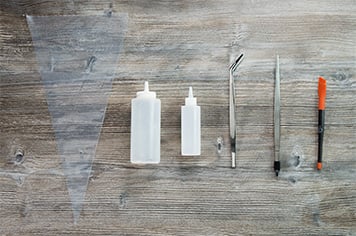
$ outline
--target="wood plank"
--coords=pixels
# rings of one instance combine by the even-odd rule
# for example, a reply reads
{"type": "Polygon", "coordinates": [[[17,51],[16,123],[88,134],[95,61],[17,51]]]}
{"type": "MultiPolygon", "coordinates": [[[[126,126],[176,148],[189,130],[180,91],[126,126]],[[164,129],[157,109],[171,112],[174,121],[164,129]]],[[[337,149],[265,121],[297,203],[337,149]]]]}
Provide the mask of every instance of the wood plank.
{"type": "Polygon", "coordinates": [[[352,0],[340,2],[335,0],[319,1],[204,1],[43,1],[15,0],[0,2],[0,235],[104,235],[115,234],[172,235],[258,235],[356,235],[356,164],[355,160],[356,140],[356,78],[356,6],[352,0]],[[46,95],[38,69],[30,33],[24,15],[109,15],[128,12],[129,23],[103,125],[79,222],[73,225],[73,213],[49,112],[47,106],[46,95]],[[161,161],[159,165],[138,166],[130,164],[130,101],[142,87],[145,80],[150,81],[150,89],[156,92],[162,103],[161,161]],[[184,102],[189,86],[193,87],[202,111],[202,155],[198,157],[181,157],[180,152],[180,107],[184,102]],[[241,50],[247,55],[236,74],[237,146],[237,169],[231,171],[228,118],[228,65],[241,50]],[[273,174],[273,99],[275,56],[278,52],[281,59],[281,157],[282,169],[278,181],[273,174]],[[326,77],[328,84],[324,149],[324,168],[320,173],[315,170],[317,151],[317,80],[320,75],[326,77]],[[18,161],[14,155],[19,147],[25,151],[24,160],[18,161]]]}

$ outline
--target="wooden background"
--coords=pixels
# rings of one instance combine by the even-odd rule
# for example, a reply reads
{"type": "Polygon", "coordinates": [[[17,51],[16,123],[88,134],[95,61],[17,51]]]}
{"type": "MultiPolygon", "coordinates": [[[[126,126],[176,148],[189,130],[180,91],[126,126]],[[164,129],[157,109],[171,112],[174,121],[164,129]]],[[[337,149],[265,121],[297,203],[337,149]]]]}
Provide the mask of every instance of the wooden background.
{"type": "Polygon", "coordinates": [[[355,0],[267,1],[256,0],[244,1],[179,1],[163,0],[141,1],[98,1],[11,0],[0,2],[0,235],[104,235],[113,234],[178,235],[356,235],[356,97],[356,4],[355,0]],[[117,13],[129,13],[128,27],[104,121],[79,222],[74,224],[71,204],[46,101],[46,96],[39,72],[25,15],[109,15],[117,13]],[[142,87],[146,79],[162,102],[161,142],[161,161],[159,165],[136,166],[129,163],[130,129],[130,101],[142,87]],[[187,87],[192,85],[202,111],[202,155],[198,157],[181,157],[180,152],[180,108],[187,93],[187,87]],[[228,65],[241,51],[247,54],[236,76],[237,144],[237,169],[230,169],[230,156],[228,118],[228,65]],[[273,171],[273,99],[275,56],[278,52],[281,59],[281,155],[282,166],[280,176],[277,180],[273,171]],[[317,151],[317,80],[320,74],[328,81],[326,126],[324,146],[324,168],[320,173],[315,170],[317,151]],[[14,153],[20,147],[26,152],[23,159],[16,158],[14,153]]]}

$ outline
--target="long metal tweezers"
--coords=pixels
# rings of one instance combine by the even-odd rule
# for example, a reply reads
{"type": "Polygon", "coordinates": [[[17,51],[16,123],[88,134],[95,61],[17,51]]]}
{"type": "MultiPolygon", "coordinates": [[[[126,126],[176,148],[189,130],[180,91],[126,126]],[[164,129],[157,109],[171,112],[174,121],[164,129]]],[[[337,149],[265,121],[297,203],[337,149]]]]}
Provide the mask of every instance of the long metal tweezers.
{"type": "Polygon", "coordinates": [[[243,60],[244,56],[245,55],[241,54],[240,55],[230,67],[229,70],[230,74],[229,85],[229,98],[230,96],[229,103],[229,121],[230,133],[231,147],[232,161],[231,166],[232,168],[236,168],[236,123],[235,102],[235,87],[234,82],[233,73],[241,62],[243,60]]]}
{"type": "Polygon", "coordinates": [[[277,54],[276,62],[275,77],[275,81],[274,112],[274,163],[274,170],[277,177],[280,171],[280,80],[279,61],[279,57],[277,54]]]}

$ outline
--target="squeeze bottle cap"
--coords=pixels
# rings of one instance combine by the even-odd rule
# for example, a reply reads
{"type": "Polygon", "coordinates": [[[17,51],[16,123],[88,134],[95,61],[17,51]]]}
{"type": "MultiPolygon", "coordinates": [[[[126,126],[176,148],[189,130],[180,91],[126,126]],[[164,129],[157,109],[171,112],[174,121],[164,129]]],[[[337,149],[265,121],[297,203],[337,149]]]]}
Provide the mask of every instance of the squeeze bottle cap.
{"type": "Polygon", "coordinates": [[[195,97],[193,97],[193,92],[192,87],[189,87],[189,94],[187,98],[185,98],[185,105],[189,106],[193,106],[197,105],[197,101],[195,97]]]}
{"type": "Polygon", "coordinates": [[[144,86],[144,91],[141,91],[137,92],[137,97],[148,98],[156,98],[156,93],[151,91],[149,91],[149,86],[148,81],[145,81],[144,86]]]}

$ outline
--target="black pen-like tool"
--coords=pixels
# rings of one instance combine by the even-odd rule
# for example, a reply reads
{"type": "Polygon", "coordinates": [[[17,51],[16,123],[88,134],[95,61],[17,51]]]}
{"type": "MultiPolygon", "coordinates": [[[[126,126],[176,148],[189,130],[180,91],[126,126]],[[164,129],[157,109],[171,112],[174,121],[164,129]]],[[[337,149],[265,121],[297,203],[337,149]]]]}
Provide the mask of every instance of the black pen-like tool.
{"type": "Polygon", "coordinates": [[[320,170],[322,169],[322,162],[323,144],[324,129],[325,115],[325,110],[326,90],[326,81],[323,77],[319,77],[318,90],[319,100],[319,104],[318,123],[318,154],[317,169],[320,170]]]}

